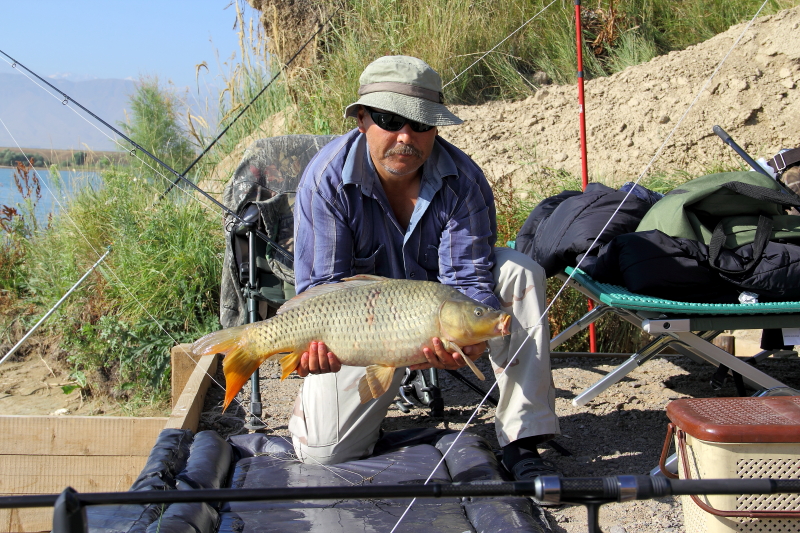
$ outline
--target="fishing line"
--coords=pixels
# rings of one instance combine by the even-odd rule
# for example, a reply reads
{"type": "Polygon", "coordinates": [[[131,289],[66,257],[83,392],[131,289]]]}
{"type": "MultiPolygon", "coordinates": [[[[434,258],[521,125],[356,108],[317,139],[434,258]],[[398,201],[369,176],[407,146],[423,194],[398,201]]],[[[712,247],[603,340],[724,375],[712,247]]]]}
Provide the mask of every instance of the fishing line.
{"type": "MultiPolygon", "coordinates": [[[[10,59],[12,68],[19,66],[62,95],[62,104],[66,106],[71,102],[117,134],[135,147],[128,151],[133,157],[137,150],[142,152],[178,178],[177,182],[182,180],[228,215],[243,224],[246,222],[232,210],[214,198],[204,190],[180,174],[168,165],[112,126],[87,109],[78,102],[63,92],[24,65],[13,58],[0,49],[0,53],[10,59]]],[[[260,230],[254,229],[254,233],[286,259],[293,263],[293,255],[276,243],[260,230]]],[[[113,141],[119,145],[119,141],[113,141]]]]}
{"type": "MultiPolygon", "coordinates": [[[[644,169],[634,181],[634,185],[626,194],[593,241],[587,251],[574,268],[578,269],[590,251],[596,246],[598,241],[629,196],[663,151],[668,142],[714,78],[718,73],[725,62],[754,22],[769,0],[765,0],[745,27],[707,80],[701,87],[693,100],[666,137],[644,169]]],[[[481,401],[462,429],[460,430],[427,479],[424,484],[428,483],[453,447],[476,415],[498,383],[496,379],[492,386],[481,401]]],[[[567,278],[543,312],[535,325],[525,329],[534,329],[541,326],[549,311],[573,278],[575,270],[567,278]]],[[[506,373],[505,371],[517,357],[522,348],[531,336],[527,335],[513,355],[508,361],[500,374],[506,373]]],[[[391,531],[393,533],[416,501],[414,497],[391,531]]]]}
{"type": "Polygon", "coordinates": [[[455,81],[468,70],[478,63],[501,45],[507,40],[531,22],[547,9],[554,4],[558,0],[552,0],[550,4],[541,9],[538,13],[529,19],[520,26],[491,49],[485,53],[452,79],[442,86],[442,90],[455,81]]]}
{"type": "MultiPolygon", "coordinates": [[[[112,137],[105,131],[101,129],[94,123],[88,120],[85,116],[81,114],[75,109],[67,105],[69,109],[84,121],[125,151],[132,157],[136,158],[138,161],[158,175],[166,181],[170,181],[159,169],[150,164],[147,160],[143,159],[137,154],[135,150],[130,150],[120,143],[118,139],[112,137]]],[[[19,72],[33,83],[57,100],[62,101],[60,97],[54,94],[31,77],[24,71],[19,72]]],[[[208,204],[204,203],[202,199],[192,195],[191,198],[193,198],[207,209],[216,212],[214,208],[208,204]]],[[[4,58],[0,58],[11,66],[15,68],[14,65],[4,58]]],[[[154,191],[158,192],[154,185],[147,183],[148,186],[154,189],[154,191]]],[[[177,187],[188,195],[189,191],[180,187],[177,187]]]]}

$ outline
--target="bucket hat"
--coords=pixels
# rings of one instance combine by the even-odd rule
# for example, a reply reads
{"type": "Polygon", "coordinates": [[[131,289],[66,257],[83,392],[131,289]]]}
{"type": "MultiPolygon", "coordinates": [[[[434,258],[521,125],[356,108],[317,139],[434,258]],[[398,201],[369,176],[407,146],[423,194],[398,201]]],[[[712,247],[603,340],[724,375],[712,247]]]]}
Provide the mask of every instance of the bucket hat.
{"type": "Polygon", "coordinates": [[[433,126],[457,125],[463,122],[443,105],[442,83],[439,74],[422,60],[407,56],[384,56],[370,63],[360,76],[359,100],[345,108],[345,117],[356,117],[360,105],[366,106],[394,113],[414,121],[433,126]]]}

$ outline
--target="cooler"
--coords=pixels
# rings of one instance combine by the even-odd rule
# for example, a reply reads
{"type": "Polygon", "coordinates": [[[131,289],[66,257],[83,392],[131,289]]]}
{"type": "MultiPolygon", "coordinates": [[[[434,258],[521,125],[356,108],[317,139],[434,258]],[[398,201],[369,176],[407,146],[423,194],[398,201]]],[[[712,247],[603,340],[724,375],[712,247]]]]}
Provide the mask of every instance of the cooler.
{"type": "MultiPolygon", "coordinates": [[[[800,396],[787,397],[684,399],[671,402],[667,407],[667,415],[671,421],[667,440],[674,431],[678,454],[679,474],[681,479],[767,478],[774,479],[800,479],[800,396]]],[[[770,494],[764,495],[738,495],[682,496],[685,528],[687,533],[719,532],[800,533],[800,494],[770,494]]]]}

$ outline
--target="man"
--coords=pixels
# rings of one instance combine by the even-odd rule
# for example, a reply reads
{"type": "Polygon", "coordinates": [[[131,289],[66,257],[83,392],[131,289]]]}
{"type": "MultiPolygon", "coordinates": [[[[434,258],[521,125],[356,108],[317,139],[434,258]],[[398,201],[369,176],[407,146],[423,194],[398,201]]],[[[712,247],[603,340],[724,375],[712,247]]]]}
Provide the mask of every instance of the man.
{"type": "MultiPolygon", "coordinates": [[[[499,384],[500,396],[495,426],[506,466],[519,480],[556,472],[539,457],[536,445],[559,433],[549,361],[549,330],[546,319],[537,327],[545,305],[545,278],[543,270],[527,256],[506,248],[493,248],[497,237],[494,200],[490,186],[479,167],[466,154],[437,136],[437,127],[462,123],[442,104],[441,79],[431,67],[417,58],[387,55],[368,65],[360,79],[359,100],[345,109],[345,116],[357,118],[358,128],[327,144],[308,165],[298,187],[295,208],[295,271],[297,292],[357,274],[374,274],[391,278],[438,281],[454,287],[469,297],[512,314],[512,335],[489,341],[490,356],[499,384]]],[[[343,366],[322,342],[314,342],[302,357],[298,373],[306,378],[289,425],[297,455],[304,460],[332,464],[368,456],[379,436],[380,424],[395,396],[391,392],[361,406],[356,384],[365,372],[365,368],[343,366]]],[[[460,355],[446,352],[439,339],[432,339],[433,349],[422,349],[429,363],[410,367],[454,369],[466,366],[460,355]]],[[[465,354],[475,360],[486,350],[486,343],[465,347],[465,354]]],[[[398,389],[405,370],[397,370],[391,390],[398,389]]]]}

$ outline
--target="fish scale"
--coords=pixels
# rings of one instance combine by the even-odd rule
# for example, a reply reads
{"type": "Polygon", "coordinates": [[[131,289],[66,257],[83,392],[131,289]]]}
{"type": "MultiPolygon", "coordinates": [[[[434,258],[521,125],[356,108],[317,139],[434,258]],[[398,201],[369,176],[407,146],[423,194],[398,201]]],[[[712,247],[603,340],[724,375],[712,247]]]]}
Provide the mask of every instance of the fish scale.
{"type": "Polygon", "coordinates": [[[462,353],[460,347],[475,344],[509,332],[510,315],[490,308],[465,296],[452,287],[429,281],[395,280],[361,274],[339,283],[317,286],[288,301],[272,319],[211,333],[194,343],[193,352],[198,355],[217,353],[227,354],[223,364],[227,385],[225,407],[261,362],[279,354],[288,354],[281,359],[282,379],[297,368],[302,354],[312,341],[322,341],[343,365],[367,366],[366,377],[358,384],[362,402],[377,397],[388,389],[395,368],[427,362],[422,350],[426,346],[433,349],[432,338],[439,337],[446,350],[460,353],[479,378],[483,379],[482,373],[462,353]]]}
{"type": "Polygon", "coordinates": [[[306,305],[283,312],[272,319],[266,327],[251,329],[248,334],[256,352],[265,352],[279,346],[286,351],[305,350],[312,341],[324,339],[325,343],[344,365],[361,366],[378,362],[395,366],[404,366],[425,362],[420,349],[439,333],[437,315],[443,294],[450,295],[449,287],[433,282],[414,283],[410,288],[404,282],[386,281],[379,290],[369,286],[348,288],[318,296],[308,301],[306,305]],[[406,306],[404,300],[414,302],[415,306],[406,306]],[[355,329],[361,330],[357,338],[352,334],[355,329]],[[383,352],[377,361],[376,354],[383,352]]]}

